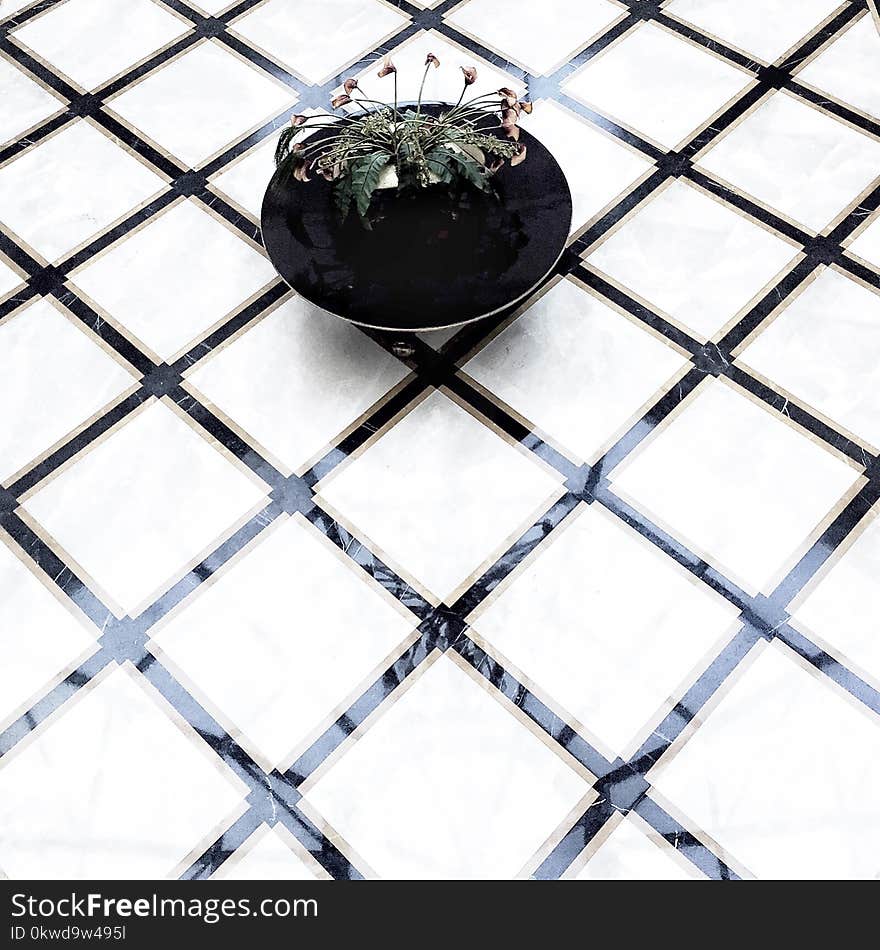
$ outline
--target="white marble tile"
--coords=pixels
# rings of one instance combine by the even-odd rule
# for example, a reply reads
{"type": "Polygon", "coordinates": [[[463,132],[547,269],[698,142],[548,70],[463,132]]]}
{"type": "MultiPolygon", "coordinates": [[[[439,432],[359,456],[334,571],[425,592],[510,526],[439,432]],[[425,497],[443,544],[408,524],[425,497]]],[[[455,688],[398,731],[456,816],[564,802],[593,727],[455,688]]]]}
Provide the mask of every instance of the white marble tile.
{"type": "Polygon", "coordinates": [[[421,339],[434,349],[438,351],[458,333],[462,330],[462,326],[454,326],[439,330],[423,332],[418,334],[419,338],[421,339]]]}
{"type": "Polygon", "coordinates": [[[856,238],[848,247],[848,251],[874,267],[876,270],[880,271],[880,215],[877,215],[874,219],[856,238]]]}
{"type": "Polygon", "coordinates": [[[0,419],[0,482],[5,482],[39,456],[72,434],[99,411],[135,385],[135,376],[104,350],[73,317],[64,314],[59,306],[42,297],[0,322],[0,357],[4,370],[0,375],[0,403],[7,408],[0,419]]]}
{"type": "Polygon", "coordinates": [[[57,677],[71,665],[97,649],[96,637],[98,633],[71,605],[62,603],[63,594],[51,592],[52,580],[32,562],[30,570],[24,563],[27,557],[4,532],[0,537],[0,698],[0,726],[4,726],[26,710],[36,696],[52,687],[57,677]]]}
{"type": "Polygon", "coordinates": [[[86,121],[76,120],[61,131],[24,152],[16,159],[0,168],[0,224],[11,230],[51,263],[59,260],[71,251],[165,189],[164,180],[86,121]]]}
{"type": "Polygon", "coordinates": [[[197,0],[190,0],[189,5],[209,16],[216,16],[221,14],[236,4],[236,0],[197,0]]]}
{"type": "Polygon", "coordinates": [[[814,232],[824,230],[876,179],[880,165],[880,142],[784,92],[774,92],[728,134],[724,136],[699,159],[698,167],[746,192],[757,200],[814,232]]]}
{"type": "Polygon", "coordinates": [[[441,656],[382,714],[306,792],[304,803],[311,813],[326,820],[379,877],[402,879],[501,879],[515,876],[588,792],[588,783],[493,696],[447,656],[441,656]]]}
{"type": "Polygon", "coordinates": [[[521,21],[508,0],[466,0],[445,17],[448,23],[536,75],[548,74],[563,64],[625,13],[621,7],[603,0],[543,0],[538,16],[528,16],[527,24],[521,21]]]}
{"type": "Polygon", "coordinates": [[[837,39],[797,74],[797,80],[812,86],[874,117],[880,119],[880,33],[870,14],[866,13],[837,39]]]}
{"type": "Polygon", "coordinates": [[[797,0],[796,4],[787,0],[738,0],[734,5],[727,0],[673,0],[664,7],[665,12],[717,37],[727,44],[758,57],[767,64],[775,61],[810,33],[841,6],[840,0],[797,0]]]}
{"type": "Polygon", "coordinates": [[[851,667],[854,663],[880,683],[880,586],[877,581],[880,576],[880,522],[876,506],[860,527],[860,532],[853,543],[833,565],[827,574],[820,575],[818,582],[810,585],[806,596],[793,611],[796,625],[821,638],[851,667]]]}
{"type": "Polygon", "coordinates": [[[573,206],[572,232],[576,232],[628,190],[654,166],[647,157],[628,148],[616,139],[552,100],[542,99],[534,104],[534,112],[530,115],[521,117],[520,125],[534,135],[550,150],[563,169],[571,189],[573,206]]]}
{"type": "MultiPolygon", "coordinates": [[[[460,67],[476,66],[478,73],[478,80],[468,91],[467,100],[489,94],[502,87],[512,88],[522,96],[524,92],[524,83],[510,74],[493,66],[464,47],[452,42],[437,31],[421,32],[393,50],[392,60],[397,69],[399,101],[417,101],[424,74],[426,56],[431,52],[441,60],[441,67],[429,71],[424,87],[423,101],[456,103],[464,85],[460,67]]],[[[381,58],[356,75],[362,83],[362,95],[383,101],[394,100],[394,83],[392,75],[379,80],[377,73],[381,65],[381,58]]]]}
{"type": "Polygon", "coordinates": [[[532,461],[440,391],[434,391],[350,463],[319,483],[319,500],[327,503],[368,542],[373,544],[438,600],[452,600],[475,574],[497,558],[561,492],[561,477],[532,461]]]}
{"type": "Polygon", "coordinates": [[[876,448],[880,446],[880,295],[834,269],[826,268],[742,352],[739,362],[756,370],[771,382],[876,448]]]}
{"type": "Polygon", "coordinates": [[[644,406],[665,388],[687,361],[683,355],[570,279],[559,282],[462,367],[464,371],[530,422],[577,461],[593,461],[642,413],[644,406]]]}
{"type": "Polygon", "coordinates": [[[3,108],[0,112],[0,146],[20,137],[30,130],[58,112],[64,107],[64,102],[32,79],[8,60],[0,56],[0,94],[3,98],[3,108]]]}
{"type": "Polygon", "coordinates": [[[659,26],[648,23],[639,25],[580,69],[562,84],[563,91],[595,108],[600,112],[669,149],[691,136],[752,81],[754,77],[659,26]]]}
{"type": "Polygon", "coordinates": [[[86,90],[96,89],[166,46],[192,28],[191,23],[174,15],[164,6],[151,0],[66,0],[12,32],[11,37],[50,64],[53,69],[61,73],[86,90]]]}
{"type": "Polygon", "coordinates": [[[269,260],[203,208],[199,202],[188,198],[149,220],[147,225],[88,262],[71,276],[71,281],[159,359],[170,362],[204,336],[214,326],[275,280],[276,273],[269,260]]]}
{"type": "Polygon", "coordinates": [[[676,756],[653,769],[648,776],[662,794],[687,816],[689,827],[706,832],[751,873],[764,879],[877,879],[880,872],[880,825],[875,819],[875,805],[880,793],[880,721],[864,707],[857,707],[817,673],[809,674],[779,641],[754,648],[761,652],[676,756]]]}
{"type": "Polygon", "coordinates": [[[174,615],[153,638],[163,660],[167,658],[208,702],[243,746],[267,770],[290,767],[292,751],[303,752],[305,739],[313,739],[367,687],[370,674],[380,675],[384,662],[414,630],[415,617],[405,615],[371,579],[299,516],[276,525],[227,570],[174,615]]]}
{"type": "Polygon", "coordinates": [[[19,288],[24,284],[24,280],[17,270],[14,269],[0,253],[0,302],[5,302],[12,292],[19,288]]]}
{"type": "Polygon", "coordinates": [[[284,302],[231,343],[198,364],[188,375],[188,385],[213,403],[237,425],[243,433],[291,473],[312,463],[382,397],[408,375],[408,368],[349,323],[320,310],[298,296],[284,302]]]}
{"type": "Polygon", "coordinates": [[[826,516],[859,477],[854,469],[773,413],[718,378],[703,384],[656,434],[612,474],[612,489],[623,495],[699,553],[703,553],[752,593],[769,591],[826,516]]]}
{"type": "Polygon", "coordinates": [[[14,878],[117,879],[155,879],[169,876],[196,846],[240,804],[249,790],[129,663],[123,669],[112,664],[108,674],[64,705],[58,715],[42,726],[32,742],[3,758],[0,774],[0,842],[5,870],[14,878]]]}
{"type": "Polygon", "coordinates": [[[239,160],[225,167],[210,179],[212,185],[250,215],[257,222],[260,218],[263,199],[269,182],[275,170],[274,154],[278,139],[277,133],[268,136],[239,160]]]}
{"type": "Polygon", "coordinates": [[[754,299],[776,281],[781,271],[794,260],[799,251],[750,219],[678,178],[642,205],[625,223],[586,258],[588,263],[643,299],[647,304],[681,324],[702,343],[716,336],[731,320],[742,313],[754,299]]]}
{"type": "Polygon", "coordinates": [[[579,881],[681,881],[694,880],[699,872],[691,865],[693,872],[687,869],[687,859],[675,853],[665,840],[635,813],[631,813],[618,823],[607,840],[573,878],[579,881]]]}
{"type": "Polygon", "coordinates": [[[190,167],[199,167],[219,152],[227,148],[295,102],[296,93],[214,41],[206,41],[192,48],[109,101],[107,108],[190,167]]]}
{"type": "MultiPolygon", "coordinates": [[[[263,199],[270,180],[275,171],[274,155],[278,140],[278,133],[271,133],[236,159],[209,177],[212,190],[218,192],[235,206],[249,215],[257,224],[260,220],[263,199]]],[[[308,108],[303,110],[304,115],[314,117],[316,121],[324,121],[332,115],[323,109],[308,108]]],[[[308,138],[311,133],[302,128],[301,139],[308,138]]]]}
{"type": "Polygon", "coordinates": [[[77,457],[73,464],[45,483],[22,506],[94,580],[114,601],[118,612],[136,615],[195,559],[214,546],[260,503],[267,489],[240,470],[196,432],[164,403],[154,401],[113,431],[95,447],[77,457]]]}
{"type": "Polygon", "coordinates": [[[297,840],[283,825],[278,824],[271,828],[265,825],[260,826],[235,853],[232,857],[226,860],[212,877],[213,880],[248,881],[273,881],[290,880],[311,881],[330,878],[297,840]]]}
{"type": "Polygon", "coordinates": [[[286,68],[312,84],[321,84],[408,25],[409,19],[401,10],[379,0],[321,0],[320,4],[308,0],[267,0],[232,23],[232,30],[253,46],[267,53],[286,68]]]}
{"type": "Polygon", "coordinates": [[[476,632],[502,659],[502,666],[511,663],[557,707],[601,741],[612,756],[630,754],[679,698],[700,665],[708,663],[708,653],[732,627],[738,611],[604,509],[596,505],[579,507],[558,535],[554,534],[471,621],[476,632]],[[634,582],[638,584],[638,597],[632,596],[634,582]]]}

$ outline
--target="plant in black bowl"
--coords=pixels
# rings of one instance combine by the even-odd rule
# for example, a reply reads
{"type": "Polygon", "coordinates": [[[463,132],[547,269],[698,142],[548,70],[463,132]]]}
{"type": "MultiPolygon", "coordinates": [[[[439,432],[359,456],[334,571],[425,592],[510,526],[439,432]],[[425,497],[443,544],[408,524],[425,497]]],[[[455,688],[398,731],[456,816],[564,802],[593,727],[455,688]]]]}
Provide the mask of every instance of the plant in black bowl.
{"type": "Polygon", "coordinates": [[[377,194],[417,195],[439,190],[467,203],[467,192],[492,195],[492,177],[507,162],[514,167],[526,159],[526,146],[519,142],[519,114],[532,112],[531,103],[520,101],[516,93],[508,88],[466,99],[467,91],[478,80],[476,67],[462,67],[463,87],[457,104],[439,107],[423,104],[423,91],[430,70],[441,67],[437,56],[428,54],[417,103],[406,106],[399,104],[397,93],[397,69],[389,58],[384,59],[378,77],[394,77],[394,98],[391,103],[368,98],[355,78],[346,79],[343,92],[332,100],[333,109],[347,109],[341,118],[315,119],[295,114],[280,136],[275,153],[276,164],[295,181],[305,183],[315,174],[333,183],[333,194],[343,222],[354,206],[365,228],[371,228],[375,219],[385,217],[385,210],[376,207],[377,194]]]}

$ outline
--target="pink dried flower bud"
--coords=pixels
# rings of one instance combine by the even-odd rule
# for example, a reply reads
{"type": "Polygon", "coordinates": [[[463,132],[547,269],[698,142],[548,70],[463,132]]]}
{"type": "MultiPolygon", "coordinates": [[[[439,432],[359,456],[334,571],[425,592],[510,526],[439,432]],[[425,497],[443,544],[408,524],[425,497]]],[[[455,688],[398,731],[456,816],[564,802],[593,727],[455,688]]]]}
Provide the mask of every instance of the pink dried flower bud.
{"type": "Polygon", "coordinates": [[[396,68],[393,63],[390,57],[386,56],[383,62],[382,67],[378,73],[378,78],[383,78],[389,75],[397,72],[396,68]]]}
{"type": "Polygon", "coordinates": [[[514,108],[507,108],[502,111],[502,118],[501,127],[505,132],[509,138],[519,139],[519,130],[517,126],[518,114],[514,108]]]}
{"type": "Polygon", "coordinates": [[[293,127],[298,127],[304,125],[307,121],[308,117],[304,115],[299,114],[291,115],[290,124],[293,127]]]}
{"type": "Polygon", "coordinates": [[[520,101],[519,106],[523,112],[527,114],[531,114],[533,110],[533,106],[532,102],[528,101],[520,101]]]}
{"type": "Polygon", "coordinates": [[[433,53],[429,53],[426,58],[425,66],[432,65],[436,68],[439,68],[440,64],[440,60],[433,53]]]}
{"type": "Polygon", "coordinates": [[[514,91],[508,87],[504,87],[498,90],[498,94],[502,97],[502,104],[504,107],[511,108],[518,102],[518,97],[515,91],[514,91]]]}
{"type": "Polygon", "coordinates": [[[331,100],[331,107],[335,109],[351,103],[353,101],[348,94],[339,94],[331,100]]]}
{"type": "Polygon", "coordinates": [[[469,67],[465,67],[461,67],[464,77],[465,85],[468,86],[472,85],[476,82],[478,75],[476,67],[473,66],[469,67]]]}
{"type": "Polygon", "coordinates": [[[343,87],[345,94],[350,95],[354,89],[359,88],[357,79],[352,77],[345,80],[343,87]]]}

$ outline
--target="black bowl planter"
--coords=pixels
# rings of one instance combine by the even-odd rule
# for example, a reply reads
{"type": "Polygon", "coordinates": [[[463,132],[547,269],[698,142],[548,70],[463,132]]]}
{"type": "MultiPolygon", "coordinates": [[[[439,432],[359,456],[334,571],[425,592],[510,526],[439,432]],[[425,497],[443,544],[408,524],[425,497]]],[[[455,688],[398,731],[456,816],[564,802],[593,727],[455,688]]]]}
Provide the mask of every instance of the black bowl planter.
{"type": "MultiPolygon", "coordinates": [[[[447,185],[433,185],[415,191],[381,190],[375,193],[370,209],[371,231],[352,213],[343,221],[333,201],[333,185],[320,177],[301,183],[276,170],[264,197],[261,219],[263,239],[269,257],[283,279],[303,297],[323,309],[352,322],[396,334],[441,329],[505,312],[523,300],[549,276],[565,248],[571,224],[572,206],[570,190],[559,164],[540,142],[523,129],[520,140],[528,147],[527,160],[513,168],[506,164],[494,175],[492,195],[471,188],[450,192],[447,185]]],[[[426,105],[424,111],[438,113],[444,106],[426,105]]]]}

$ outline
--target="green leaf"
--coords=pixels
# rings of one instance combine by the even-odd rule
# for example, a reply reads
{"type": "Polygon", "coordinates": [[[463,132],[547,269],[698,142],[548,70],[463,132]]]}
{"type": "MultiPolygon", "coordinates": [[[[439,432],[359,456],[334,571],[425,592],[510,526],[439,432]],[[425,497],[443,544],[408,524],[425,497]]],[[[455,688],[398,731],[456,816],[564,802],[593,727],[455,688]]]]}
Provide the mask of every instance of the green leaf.
{"type": "Polygon", "coordinates": [[[351,190],[358,212],[362,218],[365,218],[373,195],[378,185],[382,170],[388,165],[390,156],[385,152],[376,152],[353,161],[350,167],[349,175],[351,182],[351,190]]]}
{"type": "Polygon", "coordinates": [[[335,184],[333,190],[334,200],[339,211],[343,222],[347,219],[352,200],[352,185],[350,175],[343,175],[335,184]]]}
{"type": "Polygon", "coordinates": [[[274,158],[277,167],[289,156],[291,146],[298,133],[299,129],[287,125],[281,132],[276,148],[274,158]]]}
{"type": "Polygon", "coordinates": [[[437,150],[431,154],[439,152],[446,156],[447,166],[455,177],[457,177],[479,189],[488,192],[492,189],[484,167],[472,157],[463,152],[454,151],[445,147],[437,150]]]}
{"type": "Polygon", "coordinates": [[[430,150],[425,156],[430,172],[438,178],[441,183],[450,184],[454,178],[454,172],[450,165],[450,151],[443,149],[430,150]]]}

